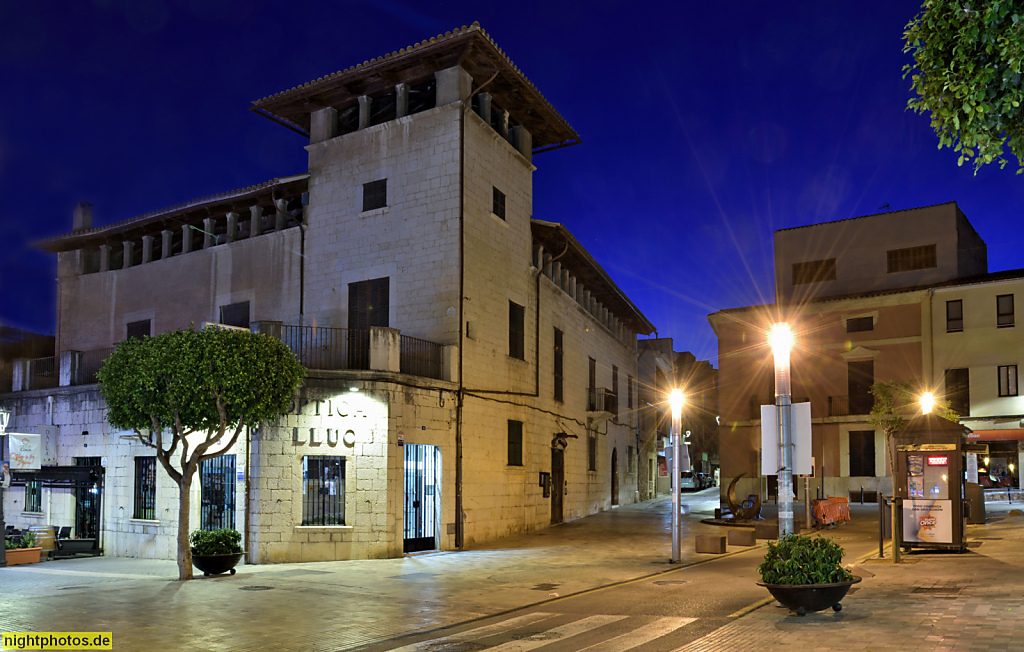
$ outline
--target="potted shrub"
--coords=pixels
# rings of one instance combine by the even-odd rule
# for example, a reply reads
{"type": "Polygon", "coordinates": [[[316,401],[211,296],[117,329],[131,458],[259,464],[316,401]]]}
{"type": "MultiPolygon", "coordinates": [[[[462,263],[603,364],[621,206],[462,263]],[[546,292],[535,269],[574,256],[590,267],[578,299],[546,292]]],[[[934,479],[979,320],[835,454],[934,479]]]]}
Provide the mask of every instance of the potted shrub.
{"type": "Polygon", "coordinates": [[[33,563],[39,563],[42,548],[35,546],[35,533],[26,531],[18,541],[5,541],[5,550],[7,565],[11,566],[15,565],[33,563]]]}
{"type": "Polygon", "coordinates": [[[232,576],[236,572],[234,567],[241,559],[244,554],[241,544],[241,534],[235,530],[228,528],[214,530],[196,530],[191,533],[190,538],[193,565],[207,576],[221,574],[229,571],[232,576]]]}
{"type": "Polygon", "coordinates": [[[757,567],[763,581],[757,583],[765,587],[781,604],[800,616],[830,607],[837,612],[841,610],[840,600],[847,594],[851,585],[862,580],[841,566],[844,549],[831,539],[790,534],[769,543],[763,562],[757,567]]]}

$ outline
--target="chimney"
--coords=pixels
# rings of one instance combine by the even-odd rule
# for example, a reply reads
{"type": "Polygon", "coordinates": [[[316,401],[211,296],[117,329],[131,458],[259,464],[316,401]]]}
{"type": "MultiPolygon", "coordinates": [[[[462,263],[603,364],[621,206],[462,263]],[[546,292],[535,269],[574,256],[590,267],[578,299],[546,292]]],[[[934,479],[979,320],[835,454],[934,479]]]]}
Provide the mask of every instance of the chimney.
{"type": "Polygon", "coordinates": [[[92,229],[92,217],[91,204],[87,202],[78,202],[73,212],[73,231],[77,232],[92,229]]]}

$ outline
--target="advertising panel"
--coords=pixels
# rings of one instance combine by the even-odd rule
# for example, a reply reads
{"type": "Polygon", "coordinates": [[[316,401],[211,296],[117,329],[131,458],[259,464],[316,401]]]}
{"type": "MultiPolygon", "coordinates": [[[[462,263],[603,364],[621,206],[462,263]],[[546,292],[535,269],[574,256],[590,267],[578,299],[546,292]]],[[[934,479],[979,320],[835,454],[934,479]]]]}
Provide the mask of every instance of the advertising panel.
{"type": "Polygon", "coordinates": [[[953,543],[952,505],[950,500],[927,500],[910,498],[903,501],[903,528],[904,532],[903,541],[910,543],[953,543]]]}
{"type": "Polygon", "coordinates": [[[42,451],[42,438],[37,434],[8,433],[8,438],[10,469],[15,470],[37,470],[41,469],[42,451]]]}

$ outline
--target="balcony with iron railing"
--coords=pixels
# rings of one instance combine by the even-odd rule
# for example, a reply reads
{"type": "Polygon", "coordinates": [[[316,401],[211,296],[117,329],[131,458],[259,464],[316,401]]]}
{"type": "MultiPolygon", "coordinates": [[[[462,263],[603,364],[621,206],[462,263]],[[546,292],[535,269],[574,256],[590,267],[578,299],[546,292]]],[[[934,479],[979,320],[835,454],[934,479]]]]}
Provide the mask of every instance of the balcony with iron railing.
{"type": "MultiPolygon", "coordinates": [[[[279,322],[253,322],[252,331],[263,333],[281,340],[307,369],[321,371],[375,371],[392,372],[444,381],[455,381],[455,347],[403,335],[396,329],[385,328],[355,329],[285,325],[279,322]]],[[[9,382],[4,383],[6,367],[0,366],[0,391],[18,391],[97,383],[97,373],[114,349],[105,348],[91,351],[64,351],[59,356],[31,360],[19,359],[10,364],[9,382]]]]}

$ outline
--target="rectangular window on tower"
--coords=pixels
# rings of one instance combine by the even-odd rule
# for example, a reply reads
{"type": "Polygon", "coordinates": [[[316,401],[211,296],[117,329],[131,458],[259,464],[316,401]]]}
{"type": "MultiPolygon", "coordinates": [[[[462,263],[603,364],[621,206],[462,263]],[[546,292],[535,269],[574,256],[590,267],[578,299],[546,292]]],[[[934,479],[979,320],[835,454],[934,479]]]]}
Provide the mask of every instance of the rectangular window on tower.
{"type": "Polygon", "coordinates": [[[617,417],[618,415],[618,405],[617,401],[618,395],[618,367],[614,365],[612,367],[612,386],[611,390],[612,398],[611,396],[612,403],[610,411],[617,417]]]}
{"type": "Polygon", "coordinates": [[[554,328],[553,364],[554,400],[562,402],[564,397],[563,390],[563,366],[564,362],[563,339],[563,333],[560,329],[554,328]]]}
{"type": "Polygon", "coordinates": [[[508,466],[523,466],[523,425],[521,421],[513,420],[508,420],[508,466]]]}
{"type": "Polygon", "coordinates": [[[492,213],[503,220],[507,219],[505,211],[506,205],[506,198],[503,192],[494,187],[492,194],[492,213]]]}
{"type": "Polygon", "coordinates": [[[525,360],[525,307],[509,300],[509,356],[516,359],[525,360]]]}
{"type": "Polygon", "coordinates": [[[597,438],[593,436],[588,436],[588,471],[597,471],[597,438]]]}
{"type": "Polygon", "coordinates": [[[363,211],[375,210],[387,206],[387,178],[363,184],[363,211]]]}

